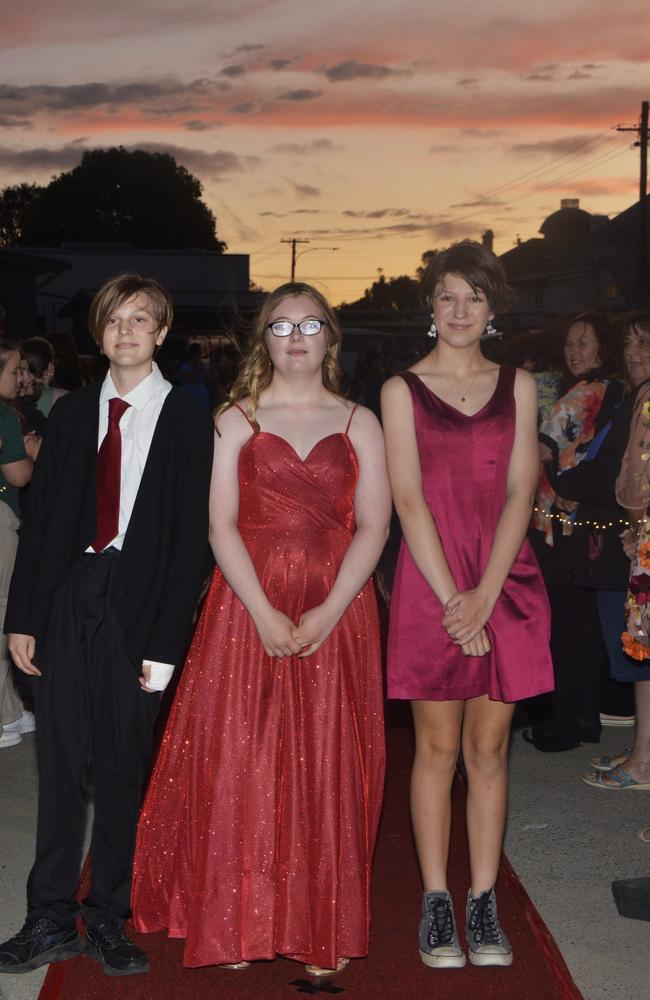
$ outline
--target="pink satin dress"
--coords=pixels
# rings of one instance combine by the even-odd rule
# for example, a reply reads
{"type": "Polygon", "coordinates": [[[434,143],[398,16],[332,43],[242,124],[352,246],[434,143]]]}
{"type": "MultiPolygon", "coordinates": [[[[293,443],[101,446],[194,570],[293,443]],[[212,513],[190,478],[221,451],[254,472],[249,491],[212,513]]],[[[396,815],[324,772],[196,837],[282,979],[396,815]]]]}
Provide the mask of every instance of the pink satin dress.
{"type": "MultiPolygon", "coordinates": [[[[185,938],[184,965],[197,966],[285,956],[332,969],[340,956],[365,956],[368,950],[370,873],[383,789],[384,743],[379,621],[372,582],[366,585],[317,652],[304,659],[267,657],[250,615],[217,569],[195,632],[141,816],[136,853],[132,899],[135,925],[142,932],[166,929],[171,937],[185,938]]],[[[240,531],[269,601],[297,623],[303,611],[323,603],[355,531],[354,497],[359,467],[348,433],[335,433],[320,440],[303,462],[286,440],[262,431],[249,439],[240,454],[240,531]]]]}
{"type": "MultiPolygon", "coordinates": [[[[404,540],[401,545],[392,594],[388,646],[388,694],[390,698],[416,700],[463,700],[487,694],[495,701],[515,702],[553,689],[553,668],[549,649],[550,611],[542,576],[528,540],[524,540],[486,627],[493,650],[483,657],[466,657],[442,627],[443,607],[419,571],[404,540]]],[[[468,417],[433,393],[414,372],[402,373],[411,393],[425,501],[433,517],[450,570],[460,591],[477,587],[488,560],[497,525],[505,503],[508,467],[515,433],[514,367],[501,366],[494,394],[476,414],[468,417]]]]}

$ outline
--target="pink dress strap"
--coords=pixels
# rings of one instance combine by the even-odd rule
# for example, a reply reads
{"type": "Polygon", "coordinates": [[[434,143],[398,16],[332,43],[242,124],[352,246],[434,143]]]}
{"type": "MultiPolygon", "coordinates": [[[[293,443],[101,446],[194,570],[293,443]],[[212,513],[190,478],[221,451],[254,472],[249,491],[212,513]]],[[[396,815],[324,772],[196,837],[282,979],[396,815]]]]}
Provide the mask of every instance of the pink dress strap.
{"type": "Polygon", "coordinates": [[[351,423],[355,413],[358,408],[358,404],[355,404],[352,409],[347,425],[345,429],[345,434],[348,434],[351,423]]]}

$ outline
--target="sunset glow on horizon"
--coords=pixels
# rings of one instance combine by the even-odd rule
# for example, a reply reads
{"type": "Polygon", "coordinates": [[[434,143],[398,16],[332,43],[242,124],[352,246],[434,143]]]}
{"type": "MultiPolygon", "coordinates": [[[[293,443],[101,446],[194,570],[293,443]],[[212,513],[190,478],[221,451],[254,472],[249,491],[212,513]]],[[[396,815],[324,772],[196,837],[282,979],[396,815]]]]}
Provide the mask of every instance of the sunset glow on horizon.
{"type": "Polygon", "coordinates": [[[231,252],[251,254],[251,278],[268,289],[289,277],[290,249],[282,240],[301,238],[296,276],[315,283],[336,303],[357,299],[382,270],[385,275],[414,274],[424,251],[492,229],[496,253],[537,234],[542,221],[566,198],[578,198],[586,211],[611,217],[638,200],[639,159],[634,133],[615,130],[638,123],[641,101],[650,98],[650,42],[646,0],[549,0],[542,9],[525,11],[516,0],[498,0],[487,9],[475,0],[423,0],[311,3],[294,0],[189,0],[117,0],[102,9],[81,6],[76,0],[50,0],[46,10],[35,0],[23,0],[20,11],[0,12],[0,130],[0,188],[23,181],[46,183],[52,175],[75,167],[85,149],[117,145],[169,152],[203,182],[205,200],[217,217],[217,231],[231,252]]]}

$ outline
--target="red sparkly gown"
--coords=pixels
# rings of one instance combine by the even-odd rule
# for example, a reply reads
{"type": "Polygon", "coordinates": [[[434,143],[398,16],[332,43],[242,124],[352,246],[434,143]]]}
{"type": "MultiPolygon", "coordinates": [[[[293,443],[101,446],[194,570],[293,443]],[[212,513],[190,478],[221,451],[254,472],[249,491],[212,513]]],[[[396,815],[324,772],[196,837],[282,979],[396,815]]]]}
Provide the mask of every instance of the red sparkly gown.
{"type": "MultiPolygon", "coordinates": [[[[180,682],[139,823],[132,900],[135,928],[146,933],[166,928],[170,936],[185,938],[184,966],[201,966],[285,956],[331,969],[341,956],[364,957],[368,950],[370,869],[381,804],[384,766],[384,745],[379,624],[372,582],[352,602],[329,637],[311,657],[278,659],[267,657],[248,612],[219,571],[215,571],[180,682]]],[[[239,529],[270,602],[297,623],[302,612],[323,603],[354,533],[354,496],[358,473],[357,458],[346,431],[321,439],[303,462],[285,439],[262,431],[243,445],[239,466],[240,500],[239,529]]]]}

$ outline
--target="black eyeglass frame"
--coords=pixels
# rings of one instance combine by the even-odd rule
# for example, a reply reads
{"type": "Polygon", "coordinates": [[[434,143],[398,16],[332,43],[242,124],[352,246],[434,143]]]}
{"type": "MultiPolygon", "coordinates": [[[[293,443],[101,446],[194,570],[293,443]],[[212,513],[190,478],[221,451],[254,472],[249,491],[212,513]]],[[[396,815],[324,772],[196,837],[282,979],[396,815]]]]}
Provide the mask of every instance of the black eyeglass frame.
{"type": "Polygon", "coordinates": [[[270,329],[273,335],[279,338],[285,338],[291,335],[295,329],[298,329],[303,336],[314,336],[321,332],[322,328],[329,325],[327,321],[314,318],[308,318],[297,323],[287,320],[279,320],[267,323],[267,329],[270,329]],[[291,329],[286,333],[276,333],[273,327],[281,325],[291,326],[291,329]],[[302,327],[307,324],[314,324],[318,323],[318,329],[311,332],[304,331],[302,327]]]}

